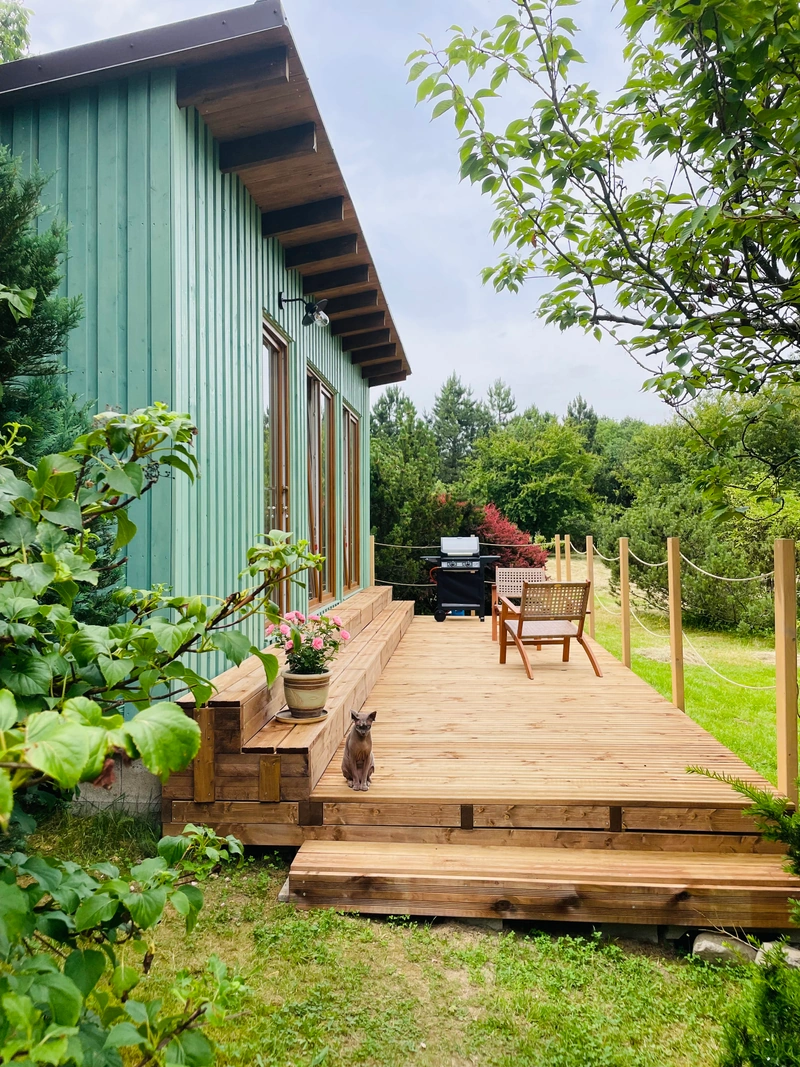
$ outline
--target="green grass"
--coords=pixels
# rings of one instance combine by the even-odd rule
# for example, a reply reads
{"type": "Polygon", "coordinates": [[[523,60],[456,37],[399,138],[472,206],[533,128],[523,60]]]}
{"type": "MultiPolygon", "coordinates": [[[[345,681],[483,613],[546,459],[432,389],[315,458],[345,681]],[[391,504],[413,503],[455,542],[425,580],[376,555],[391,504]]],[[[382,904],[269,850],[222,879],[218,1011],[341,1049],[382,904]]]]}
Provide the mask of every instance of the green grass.
{"type": "Polygon", "coordinates": [[[404,1067],[408,1064],[495,1067],[707,1067],[715,1062],[722,1019],[748,980],[746,969],[716,970],[655,948],[533,933],[495,933],[453,921],[431,924],[405,919],[382,921],[326,911],[303,913],[275,900],[287,872],[282,860],[260,861],[206,885],[207,902],[195,931],[187,939],[177,921],[170,919],[158,930],[156,963],[138,992],[164,996],[178,968],[196,969],[213,952],[244,974],[250,990],[241,1016],[214,1036],[222,1045],[221,1064],[263,1067],[404,1067]]]}

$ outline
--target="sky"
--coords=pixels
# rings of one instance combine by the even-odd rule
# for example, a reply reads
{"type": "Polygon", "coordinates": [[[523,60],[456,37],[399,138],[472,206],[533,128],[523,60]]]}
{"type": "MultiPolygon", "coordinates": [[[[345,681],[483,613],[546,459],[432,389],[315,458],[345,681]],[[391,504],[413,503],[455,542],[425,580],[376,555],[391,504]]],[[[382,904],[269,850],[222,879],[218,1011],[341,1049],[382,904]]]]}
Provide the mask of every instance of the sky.
{"type": "MultiPolygon", "coordinates": [[[[543,283],[530,282],[519,294],[499,293],[481,283],[480,270],[494,262],[498,251],[491,239],[492,203],[474,187],[458,182],[457,137],[448,116],[431,123],[429,105],[415,106],[415,89],[407,83],[406,56],[421,44],[420,33],[445,44],[449,25],[489,27],[509,9],[506,0],[284,0],[284,7],[326,127],[357,210],[413,373],[403,386],[420,409],[429,409],[442,382],[453,370],[481,397],[498,376],[511,386],[520,409],[532,404],[561,415],[578,392],[602,415],[660,421],[670,414],[664,403],[640,388],[646,374],[609,340],[597,342],[579,330],[561,332],[542,323],[534,314],[543,283]]],[[[27,0],[34,13],[31,24],[32,51],[45,52],[240,5],[226,0],[27,0]]],[[[587,59],[586,76],[601,89],[614,90],[622,80],[621,45],[612,0],[586,0],[570,12],[583,29],[578,45],[587,59]]],[[[526,101],[522,96],[503,102],[513,117],[525,115],[526,101]]]]}

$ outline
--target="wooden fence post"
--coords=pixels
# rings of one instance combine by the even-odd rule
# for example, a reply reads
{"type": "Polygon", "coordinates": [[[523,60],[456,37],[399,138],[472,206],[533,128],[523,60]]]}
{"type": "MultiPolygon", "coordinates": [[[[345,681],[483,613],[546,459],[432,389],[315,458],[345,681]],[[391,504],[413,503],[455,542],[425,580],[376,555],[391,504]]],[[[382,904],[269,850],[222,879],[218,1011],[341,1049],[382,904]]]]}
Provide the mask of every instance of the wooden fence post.
{"type": "Polygon", "coordinates": [[[565,551],[565,577],[567,582],[571,582],[571,535],[566,534],[564,539],[565,551]]]}
{"type": "Polygon", "coordinates": [[[788,539],[777,539],[774,544],[774,584],[776,676],[777,744],[778,788],[797,805],[798,801],[798,711],[796,570],[795,541],[788,539]]]}
{"type": "Polygon", "coordinates": [[[561,582],[562,578],[561,555],[561,535],[556,534],[554,538],[555,559],[556,567],[556,581],[561,582]]]}
{"type": "Polygon", "coordinates": [[[590,584],[589,613],[589,637],[595,638],[595,601],[593,547],[593,535],[587,535],[586,542],[587,578],[590,584]]]}
{"type": "Polygon", "coordinates": [[[629,538],[621,537],[619,541],[620,587],[622,658],[624,666],[631,668],[630,621],[630,596],[629,573],[629,538]]]}
{"type": "Polygon", "coordinates": [[[375,586],[375,539],[374,535],[370,535],[370,585],[375,586]]]}
{"type": "Polygon", "coordinates": [[[682,626],[680,545],[679,537],[668,537],[667,542],[669,623],[670,627],[670,648],[672,691],[672,703],[681,710],[685,712],[684,665],[682,626]]]}

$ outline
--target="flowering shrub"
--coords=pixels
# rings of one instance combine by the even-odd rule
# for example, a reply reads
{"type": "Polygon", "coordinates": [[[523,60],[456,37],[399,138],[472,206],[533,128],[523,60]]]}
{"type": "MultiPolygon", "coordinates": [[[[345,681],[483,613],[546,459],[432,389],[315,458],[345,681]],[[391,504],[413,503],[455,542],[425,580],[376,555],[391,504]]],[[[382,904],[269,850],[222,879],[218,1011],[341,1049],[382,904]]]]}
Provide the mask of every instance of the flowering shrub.
{"type": "Polygon", "coordinates": [[[543,546],[533,543],[529,534],[524,532],[504,515],[492,502],[485,506],[482,520],[476,529],[481,542],[488,545],[515,546],[499,548],[493,553],[500,556],[497,565],[503,567],[546,567],[547,551],[543,546]]]}
{"type": "Polygon", "coordinates": [[[350,635],[344,627],[340,617],[312,614],[307,617],[299,612],[288,612],[281,624],[270,624],[266,629],[267,636],[275,636],[282,641],[290,671],[297,674],[317,674],[325,671],[344,643],[350,639],[350,635]]]}

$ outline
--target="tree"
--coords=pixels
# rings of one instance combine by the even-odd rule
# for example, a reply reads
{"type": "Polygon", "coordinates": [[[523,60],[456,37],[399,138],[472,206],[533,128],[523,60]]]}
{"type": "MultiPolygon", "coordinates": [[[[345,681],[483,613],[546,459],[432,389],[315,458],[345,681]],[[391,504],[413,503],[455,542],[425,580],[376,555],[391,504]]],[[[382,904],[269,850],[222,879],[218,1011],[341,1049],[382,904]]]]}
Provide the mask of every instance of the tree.
{"type": "Polygon", "coordinates": [[[567,423],[574,426],[583,437],[587,451],[594,451],[595,439],[599,419],[594,409],[588,404],[579,393],[567,406],[566,419],[567,423]]]}
{"type": "Polygon", "coordinates": [[[457,482],[463,473],[466,462],[478,437],[488,432],[491,426],[491,417],[485,405],[474,399],[472,389],[464,385],[454,372],[445,382],[437,394],[429,421],[440,457],[439,476],[447,486],[457,482]]]}
{"type": "Polygon", "coordinates": [[[14,0],[0,0],[0,62],[9,62],[21,58],[28,49],[30,42],[28,27],[31,11],[14,0]]]}
{"type": "MultiPolygon", "coordinates": [[[[278,675],[278,658],[254,647],[239,626],[256,613],[280,623],[278,608],[269,597],[278,582],[320,565],[322,558],[308,553],[306,541],[292,545],[290,535],[274,532],[248,551],[243,575],[250,579],[222,600],[201,596],[171,596],[166,589],[119,591],[128,617],[112,627],[83,624],[72,611],[79,589],[97,583],[98,569],[92,525],[99,518],[114,525],[117,552],[137,534],[127,508],[154,488],[161,474],[174,470],[194,478],[197,466],[192,447],[196,429],[187,417],[158,404],[131,414],[104,413],[64,452],[43,457],[33,470],[13,454],[20,427],[10,426],[0,442],[0,831],[8,827],[16,797],[42,781],[67,789],[86,781],[108,785],[113,779],[115,755],[141,762],[163,781],[186,767],[200,749],[200,728],[169,697],[191,691],[198,708],[211,696],[213,685],[184,661],[185,655],[220,651],[236,665],[249,655],[259,656],[270,685],[278,675]],[[137,713],[124,719],[126,706],[137,713]]],[[[153,959],[145,932],[159,922],[168,903],[192,928],[203,899],[196,883],[197,863],[242,855],[238,841],[189,826],[180,837],[162,839],[157,857],[144,860],[126,876],[110,862],[84,870],[74,863],[14,852],[0,858],[0,1062],[123,1067],[119,1049],[129,1049],[130,1062],[208,1065],[214,1049],[198,1028],[221,1023],[241,986],[214,957],[200,976],[184,976],[170,995],[178,1010],[130,995],[153,959]]]]}
{"type": "Polygon", "coordinates": [[[379,436],[396,437],[402,432],[402,428],[416,417],[416,408],[407,394],[396,385],[390,385],[378,399],[372,409],[371,416],[371,437],[379,436]]]}
{"type": "Polygon", "coordinates": [[[486,405],[496,426],[505,426],[516,410],[516,401],[511,389],[502,379],[498,378],[492,384],[487,393],[486,405]]]}
{"type": "MultiPolygon", "coordinates": [[[[32,311],[22,316],[10,302],[0,302],[0,424],[11,421],[20,413],[33,414],[34,421],[51,418],[46,409],[44,413],[35,410],[36,394],[31,379],[60,375],[62,368],[60,357],[66,346],[68,335],[81,318],[81,300],[55,296],[61,280],[61,258],[66,249],[64,226],[56,220],[40,234],[36,225],[41,211],[41,194],[48,179],[37,171],[26,177],[22,172],[21,161],[12,157],[4,147],[0,147],[0,279],[32,297],[32,311]]],[[[26,446],[28,454],[35,456],[38,436],[28,434],[26,446]]],[[[64,390],[62,406],[70,399],[64,390]]]]}
{"type": "Polygon", "coordinates": [[[574,0],[509,0],[510,9],[490,31],[452,29],[449,43],[439,52],[430,45],[411,56],[410,80],[420,79],[418,100],[435,98],[434,117],[452,111],[461,139],[461,173],[493,198],[496,215],[492,233],[507,249],[484,276],[498,288],[517,289],[528,277],[542,273],[556,284],[540,301],[540,315],[564,329],[576,325],[599,338],[608,331],[652,375],[647,383],[678,409],[709,388],[741,396],[796,381],[800,364],[800,246],[797,224],[800,184],[795,152],[800,133],[800,34],[796,3],[785,0],[701,0],[625,0],[622,20],[628,73],[619,95],[606,102],[578,73],[581,56],[574,46],[577,27],[566,11],[574,0]],[[496,131],[487,122],[483,100],[497,95],[507,82],[520,84],[526,102],[523,116],[496,131]],[[658,167],[659,177],[645,176],[642,160],[658,167]]]}
{"type": "Polygon", "coordinates": [[[575,428],[533,410],[513,420],[507,427],[476,441],[475,455],[467,471],[466,482],[473,500],[483,503],[493,503],[513,522],[528,533],[540,533],[548,538],[563,528],[577,534],[589,532],[592,504],[589,490],[596,462],[585,450],[583,439],[575,428]]]}

